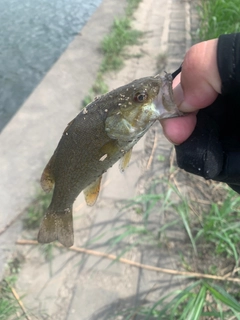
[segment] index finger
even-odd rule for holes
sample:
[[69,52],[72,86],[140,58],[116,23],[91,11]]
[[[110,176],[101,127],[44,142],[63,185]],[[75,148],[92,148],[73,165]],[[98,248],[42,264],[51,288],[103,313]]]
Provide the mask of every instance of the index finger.
[[217,45],[218,39],[211,40],[199,43],[190,48],[185,57],[182,65],[182,69],[180,83],[175,87],[174,92],[175,101],[180,110],[184,112],[192,112],[205,107],[213,103],[217,96],[221,91],[221,81],[217,65]]

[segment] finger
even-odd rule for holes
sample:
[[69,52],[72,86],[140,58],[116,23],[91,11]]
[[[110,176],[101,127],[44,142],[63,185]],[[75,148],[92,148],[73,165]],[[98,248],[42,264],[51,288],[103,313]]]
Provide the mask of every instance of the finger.
[[210,105],[221,91],[221,82],[217,65],[217,39],[202,42],[190,48],[185,57],[182,66],[181,79],[181,83],[176,86],[174,90],[174,95],[175,101],[181,111],[186,112],[192,112]]
[[181,117],[169,119],[163,119],[159,122],[162,124],[164,134],[169,141],[177,145],[182,143],[183,142],[190,136],[194,129],[196,124],[196,113],[191,113]]

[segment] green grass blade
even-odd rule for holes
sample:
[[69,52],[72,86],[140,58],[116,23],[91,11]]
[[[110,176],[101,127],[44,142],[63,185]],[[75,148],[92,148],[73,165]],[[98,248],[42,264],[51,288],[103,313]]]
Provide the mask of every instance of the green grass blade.
[[237,320],[240,320],[240,313],[235,311],[235,310],[231,308],[231,310],[235,316]]
[[213,284],[210,285],[209,283],[205,282],[204,284],[205,286],[211,293],[214,297],[216,299],[220,301],[231,308],[238,312],[240,312],[240,303],[232,296],[228,293],[221,287],[217,285]]
[[238,263],[239,257],[235,246],[232,242],[228,235],[227,236],[224,232],[224,234],[222,234],[219,232],[214,232],[214,236],[217,238],[218,238],[227,244],[231,250],[235,260],[236,261],[236,265],[238,265]]
[[195,299],[193,307],[187,317],[186,320],[198,320],[202,314],[202,311],[206,296],[206,287],[203,285],[200,289],[200,290],[198,294]]
[[192,295],[191,291],[198,286],[203,281],[199,280],[186,287],[186,288],[179,292],[178,290],[171,293],[165,296],[160,300],[156,303],[154,305],[152,309],[151,308],[151,313],[149,313],[149,317],[146,320],[150,319],[150,314],[152,314],[153,310],[160,304],[165,300],[171,295],[176,294],[178,291],[179,293],[168,303],[160,310],[159,311],[158,315],[159,319],[163,319],[160,317],[164,317],[169,310],[170,312],[171,318],[175,320],[173,317],[174,317],[174,313],[176,312],[177,306]]
[[194,238],[192,234],[190,226],[188,220],[188,213],[187,213],[189,209],[188,208],[188,204],[185,199],[181,206],[176,207],[176,211],[177,211],[181,218],[186,231],[190,240],[195,254],[197,255],[197,249]]

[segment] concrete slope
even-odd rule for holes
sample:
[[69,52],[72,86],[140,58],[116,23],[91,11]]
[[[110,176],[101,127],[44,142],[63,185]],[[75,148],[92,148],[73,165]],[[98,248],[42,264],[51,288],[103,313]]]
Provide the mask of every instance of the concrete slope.
[[6,258],[12,250],[12,246],[20,231],[20,224],[15,224],[11,228],[7,228],[23,211],[34,197],[39,187],[39,178],[44,167],[54,150],[66,125],[78,114],[83,98],[88,92],[95,79],[102,56],[99,51],[99,43],[108,32],[113,22],[114,17],[123,13],[126,2],[120,1],[104,0],[79,34],[47,74],[42,81],[15,115],[0,135],[0,202],[1,206],[0,219],[0,278]]
[[[24,295],[23,302],[32,319],[83,320],[124,319],[124,309],[139,308],[144,302],[152,302],[168,292],[182,285],[181,281],[176,281],[172,276],[138,269],[131,266],[118,263],[110,264],[111,261],[87,254],[77,254],[71,251],[54,249],[52,263],[46,262],[41,251],[43,246],[18,246],[16,252],[26,258],[21,268],[16,288],[19,295]],[[133,235],[128,237],[123,243],[113,247],[109,246],[109,241],[117,236],[122,235],[128,224],[140,223],[142,218],[134,209],[124,208],[126,201],[144,192],[146,183],[150,183],[154,177],[165,175],[168,169],[168,159],[172,149],[171,145],[163,136],[160,125],[156,123],[146,136],[134,148],[131,162],[129,167],[124,174],[120,173],[117,164],[104,175],[102,190],[98,200],[94,207],[90,208],[86,206],[82,195],[75,201],[74,209],[75,245],[79,247],[85,246],[96,251],[109,252],[117,255],[123,251],[126,245],[132,245],[137,238]],[[141,45],[128,48],[127,53],[135,56],[125,61],[125,66],[120,72],[109,74],[106,80],[111,89],[119,86],[140,77],[154,74],[159,71],[156,66],[156,62],[159,55],[167,57],[167,61],[163,66],[163,70],[170,72],[174,71],[180,64],[189,43],[189,2],[156,0],[143,0],[135,14],[134,26],[146,33]],[[173,250],[160,249],[149,244],[140,249],[135,247],[123,256],[132,260],[156,266],[177,269],[177,253]],[[156,229],[167,222],[164,214],[160,215],[158,208],[149,218],[149,226]],[[172,237],[175,241],[182,241],[184,237],[182,230],[173,230]],[[154,142],[158,141],[152,159],[151,153]],[[56,136],[60,134],[66,122],[62,119],[63,123]],[[159,154],[167,159],[161,163],[158,159]],[[75,104],[67,94],[69,99],[68,104]],[[163,187],[158,193],[166,192]],[[22,237],[30,236],[25,232]],[[55,131],[56,124],[50,130]],[[53,67],[58,71],[58,64]],[[84,71],[85,78],[88,73]],[[134,317],[138,320],[142,317]]]

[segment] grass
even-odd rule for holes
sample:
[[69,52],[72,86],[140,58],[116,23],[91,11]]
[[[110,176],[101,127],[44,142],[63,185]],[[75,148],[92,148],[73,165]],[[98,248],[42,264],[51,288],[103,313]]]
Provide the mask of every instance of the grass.
[[139,3],[143,0],[127,0],[127,7],[125,11],[126,16],[129,18],[130,18],[134,15],[133,14],[138,7]]
[[106,84],[103,79],[103,76],[99,73],[94,83],[89,92],[85,97],[83,100],[83,101],[82,105],[85,106],[92,102],[97,96],[105,94],[108,90],[108,86]]
[[[142,216],[141,222],[129,224],[129,223],[116,230],[119,231],[119,235],[111,239],[110,244],[115,245],[128,238],[128,236],[136,236],[135,246],[147,244],[152,244],[160,246],[162,244],[162,240],[167,238],[167,231],[175,226],[180,229],[184,228],[187,238],[191,245],[194,256],[202,254],[203,249],[209,251],[209,256],[216,257],[224,260],[227,259],[232,262],[234,268],[239,268],[240,250],[240,196],[228,188],[226,194],[226,198],[220,203],[211,203],[209,209],[196,216],[193,212],[191,201],[182,195],[173,184],[168,184],[168,186],[166,194],[160,194],[150,193],[141,195],[129,200],[123,210],[133,209],[135,213]],[[174,212],[174,218],[157,227],[151,224],[151,214],[165,215],[169,215]],[[167,181],[158,179],[158,183],[162,185]]]
[[124,16],[118,19],[115,19],[109,34],[105,36],[100,45],[100,49],[103,55],[103,59],[98,71],[98,75],[94,83],[87,96],[83,99],[82,106],[83,108],[88,104],[93,101],[96,96],[101,95],[107,92],[108,88],[103,79],[103,75],[108,72],[112,71],[116,71],[120,69],[124,66],[124,60],[129,57],[125,50],[126,46],[139,44],[139,41],[143,34],[139,31],[132,28],[131,23],[134,11],[135,11],[141,1],[142,0],[128,0]]
[[17,275],[19,271],[20,263],[18,259],[13,259],[13,260],[9,262],[8,269],[8,274],[5,278],[1,280],[0,285],[0,320],[15,319],[25,319],[22,315],[22,311],[16,299],[13,294],[13,289],[15,285],[17,279]]
[[133,30],[131,27],[131,22],[130,17],[126,16],[120,19],[115,19],[112,29],[109,35],[104,38],[101,44],[101,49],[104,55],[102,63],[100,67],[100,72],[104,73],[110,71],[115,70],[119,70],[124,64],[124,48],[129,45],[134,45],[139,43],[139,39],[142,34],[139,30]]
[[[189,206],[189,201],[185,198],[171,185],[169,185],[166,194],[161,194],[149,193],[138,196],[133,199],[128,201],[126,206],[122,209],[125,211],[132,207],[137,214],[142,216],[142,221],[137,223],[124,225],[118,229],[114,229],[121,234],[110,239],[110,244],[113,245],[119,244],[122,240],[127,240],[128,236],[135,236],[135,241],[129,247],[144,245],[153,245],[161,247],[163,244],[167,245],[164,240],[168,241],[167,231],[175,226],[175,231],[184,228],[193,248],[195,254],[197,254],[196,242],[192,233],[189,221],[191,218],[191,210]],[[160,218],[161,215],[169,215],[174,212],[178,212],[178,215],[161,225],[157,227],[156,224],[152,224],[151,219],[151,215],[156,213],[156,206],[157,208],[157,214]],[[167,182],[164,180],[158,180],[152,184],[163,184]],[[172,199],[177,195],[178,201]]]
[[9,317],[16,315],[16,312],[20,309],[18,304],[13,296],[12,292],[11,291],[11,287],[13,280],[9,278],[4,278],[0,283],[0,319],[3,320],[9,319]]
[[[232,319],[240,319],[240,306],[238,302],[222,288],[217,285],[200,280],[188,285],[185,289],[178,291],[174,291],[158,300],[151,308],[142,307],[137,313],[139,315],[144,316],[144,319],[179,320],[197,320],[205,318],[206,319],[219,319],[223,320]],[[174,296],[170,302],[166,302],[172,295]],[[132,311],[136,314],[136,311]]]
[[236,269],[239,265],[240,245],[240,198],[234,191],[230,190],[229,191],[226,198],[221,206],[217,205],[216,203],[212,203],[209,213],[203,216],[202,226],[198,231],[195,239],[197,243],[202,241],[205,243],[212,244],[213,250],[216,255],[224,255],[228,259],[234,259]]
[[201,0],[199,9],[200,21],[199,36],[201,40],[206,40],[219,37],[219,35],[229,33],[240,32],[240,0]]
[[[202,273],[209,273],[209,269],[217,275],[222,273],[226,267],[230,267],[236,277],[238,273],[238,266],[240,250],[239,224],[240,212],[240,196],[228,188],[227,195],[222,203],[213,203],[202,213],[198,216],[193,212],[191,202],[179,192],[177,188],[169,184],[166,194],[160,194],[150,193],[139,196],[129,201],[124,210],[134,209],[137,214],[142,216],[142,222],[132,224],[128,223],[116,230],[119,235],[114,237],[110,240],[110,246],[119,245],[123,249],[119,256],[120,257],[135,246],[141,250],[167,245],[168,231],[175,228],[185,229],[187,239],[184,245],[175,244],[183,268],[194,272],[200,269]],[[222,319],[226,320],[240,319],[240,307],[239,284],[221,282],[221,286],[215,281],[192,280],[184,289],[170,292],[153,303],[119,312],[123,319],[130,319],[138,314],[144,320],[150,319],[173,320]],[[160,216],[164,215],[168,216],[171,212],[175,212],[175,217],[161,226],[151,225],[151,214]],[[166,184],[166,180],[159,180],[153,184]],[[195,263],[199,269],[195,269]],[[130,238],[135,240],[129,241]]]

